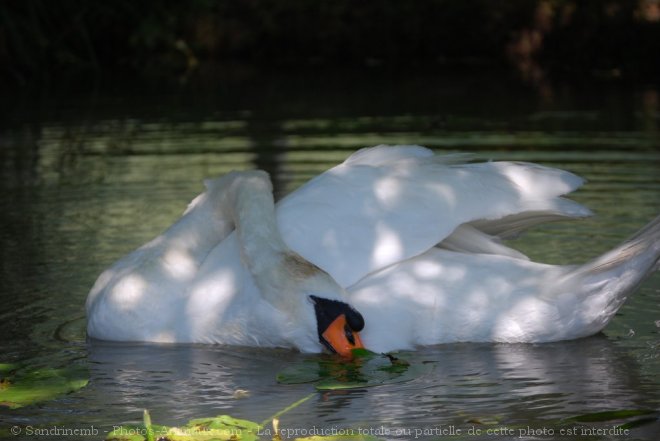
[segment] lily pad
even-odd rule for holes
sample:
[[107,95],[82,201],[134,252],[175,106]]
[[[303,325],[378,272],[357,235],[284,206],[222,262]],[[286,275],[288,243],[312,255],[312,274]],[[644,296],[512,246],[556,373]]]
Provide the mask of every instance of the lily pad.
[[52,399],[58,396],[79,390],[87,385],[89,376],[88,369],[83,366],[74,364],[64,368],[45,368],[33,369],[14,364],[0,364],[0,406],[8,407],[12,409],[18,408],[35,403]]
[[190,420],[186,425],[179,427],[170,427],[151,424],[149,414],[145,412],[145,421],[143,425],[127,425],[117,427],[106,436],[106,441],[148,441],[152,439],[167,441],[215,441],[232,440],[253,441],[258,439],[259,424],[248,420],[239,419],[224,415],[211,418],[203,418]]
[[339,390],[370,387],[384,384],[410,381],[430,371],[433,365],[426,363],[418,363],[412,364],[404,360],[388,354],[377,354],[363,350],[354,353],[354,359],[348,360],[325,356],[319,356],[308,359],[299,364],[288,367],[278,373],[276,378],[279,383],[286,384],[314,383],[317,390]]
[[234,418],[227,415],[223,415],[213,418],[191,419],[185,427],[195,432],[227,432],[231,436],[238,433],[242,435],[241,439],[251,439],[244,436],[250,434],[256,434],[259,430],[261,426],[254,422],[247,420]]
[[302,438],[295,438],[295,441],[379,441],[382,439],[367,435],[361,435],[348,435],[326,436],[314,436]]

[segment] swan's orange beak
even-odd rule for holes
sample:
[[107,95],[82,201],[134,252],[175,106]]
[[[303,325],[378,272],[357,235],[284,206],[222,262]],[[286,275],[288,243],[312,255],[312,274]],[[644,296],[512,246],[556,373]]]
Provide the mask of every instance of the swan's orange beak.
[[329,325],[323,333],[322,336],[325,340],[332,348],[336,353],[344,357],[351,358],[353,349],[364,349],[364,345],[362,343],[358,332],[352,330],[348,324],[345,315],[341,314]]

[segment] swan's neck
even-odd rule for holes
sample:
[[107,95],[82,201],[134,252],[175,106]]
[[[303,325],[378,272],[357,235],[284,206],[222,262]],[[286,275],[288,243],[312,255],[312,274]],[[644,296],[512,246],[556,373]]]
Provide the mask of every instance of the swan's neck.
[[230,200],[231,209],[238,238],[241,245],[242,258],[252,275],[264,298],[277,308],[294,308],[298,301],[295,297],[295,284],[301,280],[318,274],[322,271],[289,249],[282,239],[277,225],[275,207],[270,180],[265,171],[242,172],[233,185]]
[[267,174],[263,172],[243,172],[234,184],[231,196],[231,205],[234,223],[242,249],[243,259],[253,273],[260,273],[277,263],[281,256],[290,251],[282,239],[278,230],[271,184]]

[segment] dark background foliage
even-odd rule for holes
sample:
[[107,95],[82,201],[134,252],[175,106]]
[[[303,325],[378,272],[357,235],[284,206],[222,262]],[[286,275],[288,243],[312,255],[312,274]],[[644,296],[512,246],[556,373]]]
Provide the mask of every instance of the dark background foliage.
[[402,70],[425,66],[511,66],[530,79],[549,72],[555,75],[590,75],[632,78],[651,78],[660,74],[660,3],[656,0],[515,0],[496,2],[488,0],[427,0],[411,1],[389,0],[245,0],[223,1],[199,0],[113,1],[63,0],[6,0],[0,3],[0,70],[5,80],[24,84],[32,79],[92,71],[108,74],[118,73],[177,77],[213,66],[243,65],[258,66],[368,66]]

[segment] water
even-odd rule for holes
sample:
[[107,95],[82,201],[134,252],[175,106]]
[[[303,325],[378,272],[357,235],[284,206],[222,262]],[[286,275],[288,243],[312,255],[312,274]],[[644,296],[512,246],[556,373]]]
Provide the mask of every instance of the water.
[[[243,349],[196,345],[117,344],[85,341],[84,305],[85,295],[99,273],[116,259],[163,231],[202,188],[201,180],[233,169],[264,168],[272,174],[279,197],[348,156],[355,148],[382,143],[419,143],[441,152],[472,151],[482,158],[534,161],[571,170],[590,181],[572,198],[592,208],[598,216],[586,221],[553,224],[532,231],[517,241],[517,246],[535,259],[554,263],[579,263],[612,247],[657,215],[660,207],[660,118],[657,87],[592,84],[525,86],[503,76],[411,74],[400,80],[391,73],[276,73],[266,77],[249,72],[237,77],[228,76],[203,87],[173,87],[165,94],[98,84],[88,90],[11,96],[0,123],[0,227],[0,362],[24,361],[35,366],[88,365],[90,385],[75,393],[17,410],[0,409],[0,437],[28,440],[27,427],[98,428],[98,436],[55,436],[50,439],[100,439],[115,425],[140,421],[145,407],[158,424],[181,425],[193,418],[225,414],[260,422],[304,397],[308,399],[281,416],[281,427],[294,430],[370,429],[385,439],[411,439],[418,435],[428,439],[552,439],[535,430],[558,430],[560,419],[615,409],[660,409],[660,274],[647,280],[602,334],[582,340],[539,345],[460,344],[427,348],[401,355],[413,363],[431,362],[434,369],[413,381],[351,391],[315,393],[312,385],[278,385],[274,373],[310,357],[285,350]],[[657,419],[632,430],[628,438],[653,440],[660,431]],[[621,420],[580,423],[579,428],[610,430]],[[592,437],[582,432],[579,439],[628,439],[612,433]],[[8,428],[20,427],[23,435],[13,436]]]

